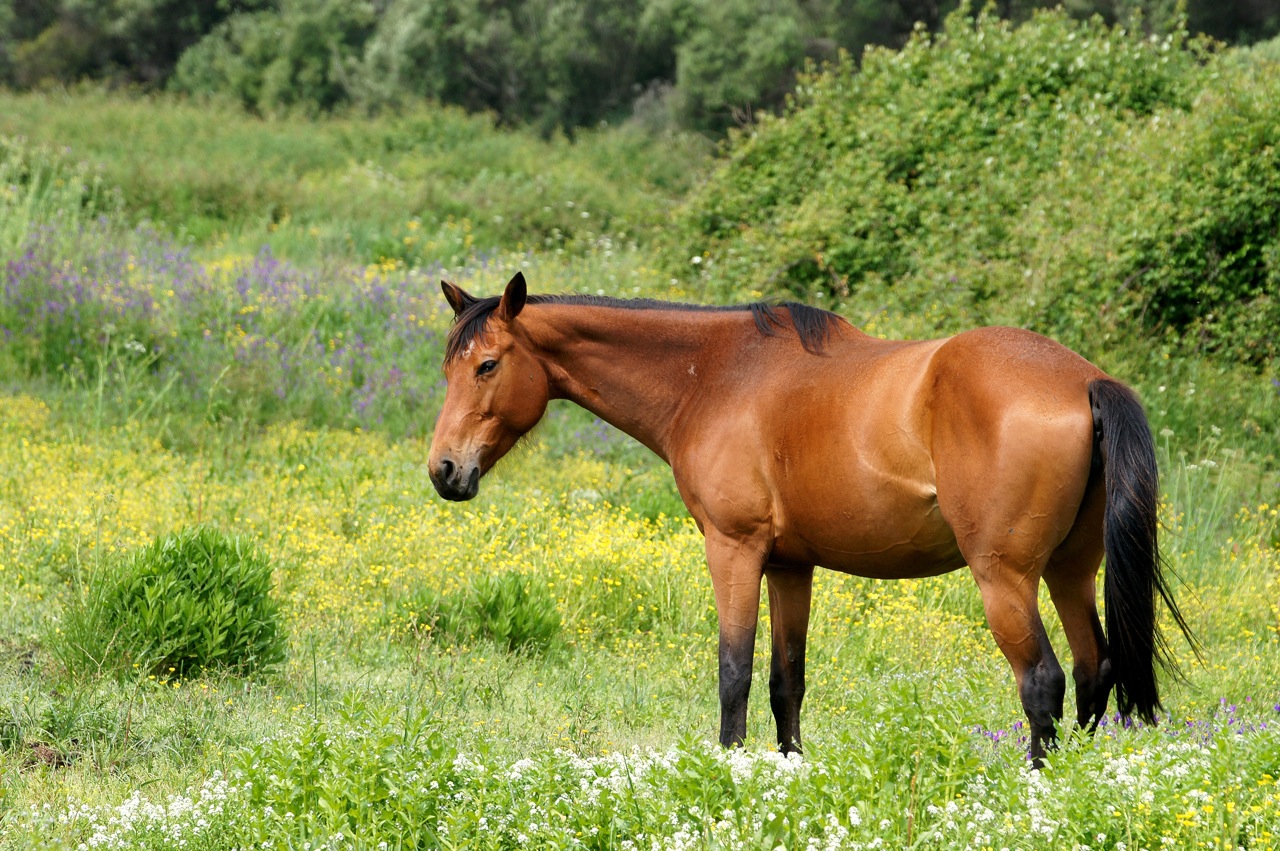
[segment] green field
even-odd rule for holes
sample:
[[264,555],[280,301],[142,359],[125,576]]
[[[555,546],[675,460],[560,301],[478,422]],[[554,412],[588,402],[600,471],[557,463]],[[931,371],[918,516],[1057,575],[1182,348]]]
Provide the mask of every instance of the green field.
[[[1124,325],[1078,335],[1089,357],[1142,392],[1156,435],[1163,480],[1163,545],[1182,609],[1204,650],[1172,645],[1186,680],[1163,679],[1167,713],[1151,728],[1112,718],[1091,738],[1070,729],[1042,772],[1030,770],[1013,677],[986,628],[977,589],[966,574],[884,583],[822,572],[815,581],[802,761],[776,755],[767,698],[767,640],[759,639],[747,747],[730,753],[717,747],[716,616],[699,537],[661,461],[584,412],[555,406],[540,429],[490,475],[474,503],[444,504],[426,477],[426,448],[443,393],[438,365],[451,314],[437,290],[440,276],[487,295],[521,269],[535,291],[731,301],[776,294],[741,261],[724,274],[685,259],[688,218],[673,239],[667,223],[716,168],[705,142],[620,128],[549,140],[446,109],[395,118],[261,121],[224,108],[89,92],[72,95],[0,95],[0,270],[4,275],[0,392],[0,849],[53,848],[1273,848],[1280,844],[1280,400],[1273,364],[1245,364]],[[239,536],[274,565],[269,611],[286,643],[280,664],[184,667],[118,633],[89,635],[86,613],[154,540],[195,525]],[[888,301],[870,312],[850,297],[844,313],[882,337],[962,327],[965,316],[924,315]],[[1051,608],[1044,616],[1065,666],[1066,644]]]

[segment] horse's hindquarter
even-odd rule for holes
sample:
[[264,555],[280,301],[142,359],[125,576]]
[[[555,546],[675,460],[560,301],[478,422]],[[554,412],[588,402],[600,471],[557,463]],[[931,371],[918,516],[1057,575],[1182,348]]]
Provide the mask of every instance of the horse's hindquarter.
[[1040,569],[1075,524],[1092,473],[1093,423],[1087,384],[1106,375],[1071,350],[1045,337],[1014,328],[983,328],[953,337],[938,353],[933,368],[935,376],[933,446],[940,508],[976,573],[994,560],[1029,571]]

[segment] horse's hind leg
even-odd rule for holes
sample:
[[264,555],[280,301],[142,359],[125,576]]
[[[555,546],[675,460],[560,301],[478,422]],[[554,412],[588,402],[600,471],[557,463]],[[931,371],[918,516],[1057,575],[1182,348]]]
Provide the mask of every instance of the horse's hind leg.
[[799,752],[801,748],[799,717],[805,689],[805,652],[811,602],[813,567],[785,568],[770,565],[765,572],[769,597],[772,644],[771,676],[769,681],[771,705],[776,722],[779,746],[783,753]]
[[1092,732],[1105,714],[1113,682],[1106,640],[1096,607],[1094,574],[1065,570],[1061,573],[1046,573],[1046,582],[1064,628],[1073,655],[1073,677],[1076,693],[1077,723]]
[[1044,578],[1061,621],[1073,655],[1073,677],[1076,692],[1077,720],[1079,726],[1092,731],[1104,715],[1114,682],[1105,635],[1098,614],[1096,596],[1096,578],[1103,555],[1101,531],[1105,496],[1101,487],[1091,487],[1073,529],[1051,557],[1045,571]]
[[1065,675],[1052,649],[1039,614],[1037,600],[1039,570],[1021,568],[993,553],[985,559],[971,560],[970,565],[981,592],[988,623],[998,645],[1013,669],[1022,705],[1030,726],[1030,756],[1038,768],[1048,749],[1055,747],[1057,740],[1056,722],[1061,719],[1065,687]]

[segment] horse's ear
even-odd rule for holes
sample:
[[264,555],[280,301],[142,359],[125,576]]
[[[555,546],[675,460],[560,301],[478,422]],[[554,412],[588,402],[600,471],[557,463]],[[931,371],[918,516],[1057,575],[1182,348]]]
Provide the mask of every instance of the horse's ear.
[[519,314],[525,305],[527,298],[527,286],[522,272],[517,272],[507,285],[497,309],[497,316],[504,321],[511,321]]
[[444,296],[454,312],[456,318],[462,314],[467,308],[478,300],[459,287],[447,281],[441,280],[441,286]]

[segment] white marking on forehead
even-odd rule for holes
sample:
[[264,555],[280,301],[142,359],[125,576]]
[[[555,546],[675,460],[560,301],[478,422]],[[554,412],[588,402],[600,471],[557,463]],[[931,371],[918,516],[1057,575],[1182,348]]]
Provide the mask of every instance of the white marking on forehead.
[[466,358],[470,357],[474,350],[475,346],[474,341],[468,343],[465,349],[462,353],[462,358]]

